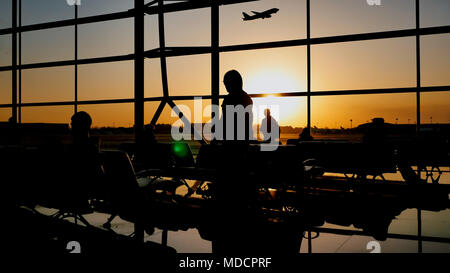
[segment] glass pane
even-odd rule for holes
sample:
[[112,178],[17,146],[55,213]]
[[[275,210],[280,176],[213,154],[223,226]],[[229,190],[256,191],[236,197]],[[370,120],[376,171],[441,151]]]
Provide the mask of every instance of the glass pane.
[[210,94],[211,84],[211,59],[210,55],[205,54],[203,55],[185,56],[168,58],[167,60],[169,93],[171,96],[180,95],[206,95]]
[[1,35],[0,38],[0,66],[10,66],[12,62],[12,44],[11,35]]
[[60,67],[36,69],[28,69],[22,71],[22,102],[39,102],[72,101],[74,100],[74,68],[70,66],[66,67]]
[[161,97],[163,96],[163,92],[161,75],[160,60],[158,59],[146,59],[145,62],[145,97]]
[[12,8],[11,3],[12,5],[12,0],[8,0],[4,1],[0,1],[0,29],[11,28],[12,26],[12,18],[11,20],[12,12]]
[[368,41],[322,45],[317,45],[312,47],[311,59],[312,65],[312,91],[325,90],[334,90],[357,89],[410,87],[416,86],[415,45],[415,38],[401,38],[384,40]]
[[158,23],[158,19],[157,15],[146,15],[144,21],[145,19],[145,49],[148,50],[156,48],[159,48],[159,40]]
[[450,124],[450,91],[446,92],[441,92],[421,93],[421,124]]
[[74,60],[74,29],[73,25],[68,27],[56,28],[22,33],[22,64],[67,60]]
[[75,15],[75,11],[74,7],[67,4],[67,1],[63,0],[22,0],[22,25],[29,25],[41,23],[57,21],[69,19],[73,19]]
[[0,72],[0,104],[11,104],[12,102],[12,88],[11,83],[12,85],[12,78],[11,80],[12,73],[9,71],[3,71],[5,72]]
[[[297,139],[302,128],[306,126],[306,97],[282,97],[268,96],[263,98],[253,98],[254,108],[253,106],[254,120],[253,122],[254,126],[254,132],[257,133],[256,126],[257,124],[261,124],[263,118],[265,117],[264,112],[267,108],[271,110],[271,115],[279,124],[281,132],[280,138],[282,143],[285,144],[288,139]],[[263,137],[260,133],[259,137]]]
[[[144,124],[150,124],[157,109],[160,104],[160,102],[155,102],[151,101],[153,102],[145,102],[144,109]],[[167,106],[165,107],[170,107],[168,106]]]
[[444,34],[440,35],[436,35],[426,36],[421,37],[422,48],[421,52],[422,72],[422,86],[431,86],[450,85],[450,51],[448,50],[450,47],[450,34]]
[[178,12],[174,12],[165,14],[165,30],[166,46],[209,46],[211,40],[210,13],[210,9],[197,9],[195,10],[191,10]]
[[12,112],[11,108],[0,108],[0,122],[8,122],[9,118],[12,116]]
[[134,141],[133,116],[134,116],[133,111],[134,108],[132,104],[129,103],[125,104],[113,104],[91,105],[79,105],[78,111],[86,111],[91,117],[93,121],[91,135],[100,139],[100,148],[111,148],[115,149],[119,148],[122,143]]
[[[252,43],[306,38],[306,0],[263,0],[254,2],[232,5],[225,5],[220,7],[220,45],[228,45]],[[254,15],[253,11],[258,12],[268,11],[273,8],[277,8],[280,10],[275,14],[271,14],[271,18],[259,19],[243,21],[243,11],[252,17]]]
[[78,105],[78,111],[85,111],[90,114],[93,121],[92,127],[98,128],[103,127],[129,127],[133,126],[134,122],[134,105],[129,103],[121,104],[117,104],[88,105]]
[[306,47],[287,47],[289,48],[270,49],[234,52],[222,53],[220,62],[221,68],[220,74],[221,76],[220,94],[226,94],[225,87],[222,82],[224,74],[228,71],[232,69],[239,71],[243,79],[244,90],[249,93],[273,93],[302,91],[306,90]]
[[[160,116],[159,120],[158,120],[157,124],[163,124],[172,125],[179,120],[178,116],[175,113],[170,106],[170,105],[166,104],[166,105]],[[179,102],[175,102],[175,103],[183,113],[186,118],[190,121],[192,120],[193,106],[193,102],[189,101],[177,101]]]
[[411,0],[382,0],[380,6],[374,5],[370,5],[364,0],[343,0],[339,1],[331,0],[315,0],[311,2],[311,37],[329,36],[371,32],[376,32],[393,30],[415,28],[415,1]]
[[450,25],[450,16],[449,18],[450,10],[450,1],[446,0],[428,0],[424,1],[420,1],[421,23],[421,27],[426,27],[439,26]]
[[[390,94],[368,95],[322,96],[312,97],[311,102],[312,132],[315,138],[353,138],[361,141],[362,135],[357,132],[348,132],[347,129],[355,128],[363,124],[372,122],[372,118],[383,118],[385,123],[398,124],[415,124],[416,118],[416,94]],[[328,131],[326,129],[337,129]]]
[[79,17],[85,17],[104,14],[126,11],[134,7],[133,0],[81,0],[81,4],[79,7]]
[[102,63],[98,64],[80,65],[78,75],[78,100],[116,99],[130,98],[134,98],[134,77],[133,73],[134,71],[133,62],[129,61],[121,61],[123,62]]
[[123,20],[118,20],[96,23],[80,25],[79,28],[79,59],[120,55],[131,54],[133,51],[133,46],[134,42],[133,37],[134,33],[133,28],[133,19],[121,19]]
[[22,123],[55,123],[70,124],[70,120],[73,113],[73,106],[53,106],[49,107],[22,107]]
[[[197,100],[195,103],[194,100],[184,100],[182,101],[174,101],[177,107],[183,114],[186,119],[191,123],[197,124],[196,129],[199,134],[202,130],[202,123],[207,123],[210,119],[211,113],[210,104],[210,100]],[[187,128],[182,131],[188,134],[184,136],[184,140],[192,140],[193,142],[197,142],[194,137],[193,132],[188,129],[183,122],[178,116],[174,110],[168,105],[166,105],[157,123],[156,129],[158,141],[162,141],[167,142],[172,140],[171,130],[172,126],[177,127],[182,127]],[[193,143],[189,142],[190,146]],[[197,148],[198,142],[196,145],[196,150]]]

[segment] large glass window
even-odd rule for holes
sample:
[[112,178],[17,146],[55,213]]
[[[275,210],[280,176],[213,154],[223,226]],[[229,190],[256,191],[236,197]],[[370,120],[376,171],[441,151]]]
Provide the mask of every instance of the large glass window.
[[134,96],[133,85],[134,87],[133,73],[134,69],[133,62],[129,61],[122,61],[120,62],[102,63],[96,64],[80,65],[78,68],[78,100],[116,99],[133,98]]
[[[251,43],[299,39],[306,38],[306,0],[263,0],[261,1],[250,2],[241,4],[220,6],[220,20],[220,46]],[[256,15],[252,12],[263,12],[273,8],[278,8],[279,10],[276,14],[271,14],[271,18],[260,19],[245,21],[241,18],[244,18],[243,11],[250,16]]]
[[74,59],[74,29],[73,25],[68,27],[65,27],[26,32],[22,33],[22,64],[33,63],[37,63],[55,61],[70,60]]
[[71,66],[66,66],[64,67],[58,67],[34,69],[27,69],[22,71],[22,102],[26,103],[37,102],[74,101],[74,68]]
[[450,51],[448,50],[450,47],[450,34],[443,34],[439,35],[433,35],[421,37],[421,56],[422,72],[422,86],[431,86],[450,85]]
[[12,46],[12,42],[11,35],[1,35],[0,38],[0,66],[7,66],[11,65],[12,59],[12,50],[11,52]]
[[133,19],[129,18],[126,19],[95,23],[79,25],[79,59],[131,54],[133,52],[134,38],[133,40],[134,30]]
[[243,78],[244,90],[249,93],[279,93],[299,91],[306,91],[306,47],[290,47],[283,48],[258,50],[222,53],[220,63],[221,66],[220,77],[221,82],[220,87],[220,94],[226,94],[226,89],[222,82],[224,76],[226,72],[232,69],[239,71]]
[[421,93],[421,124],[450,124],[450,109],[449,105],[450,99],[450,92],[434,92],[430,93]]
[[382,0],[381,6],[373,5],[369,5],[367,1],[363,0],[313,0],[311,3],[311,36],[314,37],[328,36],[385,31],[415,28],[415,0]]
[[[22,25],[30,25],[49,22],[64,20],[69,19],[73,19],[75,15],[75,10],[73,6],[68,5],[66,0],[38,0],[40,1],[32,0],[22,0]],[[1,1],[4,2],[11,2],[11,0]]]
[[[117,12],[126,11],[134,8],[134,0],[81,0],[81,4],[79,7],[79,17],[85,17],[106,14],[113,13]],[[60,1],[63,2],[65,1]]]
[[8,0],[6,1],[0,1],[0,29],[11,28],[12,24],[11,16],[12,14],[12,7],[11,5],[12,1]]
[[0,122],[7,122],[12,115],[11,108],[0,108]]
[[312,46],[312,91],[327,90],[363,89],[382,88],[414,87],[416,83],[415,50],[415,40],[412,36],[407,38],[402,38],[346,43],[328,44]]
[[44,107],[22,107],[22,123],[41,123],[43,122],[48,123],[53,123],[70,124],[70,120],[73,113],[73,106],[54,106]]
[[119,103],[115,104],[88,105],[78,105],[78,111],[85,111],[90,114],[93,121],[92,126],[93,128],[108,127],[132,127],[133,125],[134,116],[133,105],[129,103]]
[[421,19],[420,17],[421,23],[420,27],[426,27],[441,26],[450,25],[450,16],[449,18],[450,10],[450,1],[444,0],[421,0],[420,3]]
[[[313,128],[329,129],[340,129],[344,134],[346,129],[356,128],[360,125],[372,122],[372,118],[383,118],[385,123],[396,124],[410,124],[412,125],[416,123],[416,98],[415,94],[405,93],[407,94],[388,94],[366,95],[325,96],[313,96],[311,99],[311,105],[312,109],[311,116]],[[326,131],[316,131],[313,129],[313,134],[320,138],[330,138]],[[356,134],[358,140],[361,136]]]
[[211,33],[210,22],[210,9],[195,9],[197,10],[192,10],[170,13],[165,14],[165,26],[166,46],[170,47],[173,46],[209,46],[210,44]]
[[4,72],[0,72],[0,104],[11,104],[12,102],[12,92],[11,85],[12,83],[11,78],[11,74],[13,74],[9,71],[2,71]]
[[207,95],[211,93],[211,57],[207,53],[202,55],[198,55],[178,57],[172,57],[167,59],[167,67],[169,91],[169,95]]
[[163,92],[161,74],[161,67],[160,60],[155,58],[156,59],[146,59],[145,62],[145,97],[161,97],[163,96]]

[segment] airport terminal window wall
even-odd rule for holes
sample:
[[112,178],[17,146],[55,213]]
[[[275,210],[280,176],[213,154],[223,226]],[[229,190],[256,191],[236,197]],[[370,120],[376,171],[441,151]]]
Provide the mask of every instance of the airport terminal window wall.
[[[12,117],[19,122],[46,122],[67,123],[72,112],[83,110],[93,114],[95,127],[135,127],[137,132],[145,124],[158,122],[171,123],[178,119],[171,114],[171,108],[176,105],[193,106],[195,97],[203,97],[204,108],[211,103],[220,103],[226,93],[221,79],[228,69],[237,69],[244,75],[244,87],[254,99],[255,106],[274,102],[280,106],[280,125],[343,128],[353,127],[382,115],[390,123],[412,123],[420,130],[420,123],[449,122],[450,70],[450,22],[448,1],[428,0],[383,1],[383,10],[362,0],[337,1],[333,0],[222,0],[181,2],[132,0],[83,0],[80,6],[69,6],[65,0],[12,0],[1,2],[0,19],[0,121],[5,121]],[[279,8],[281,12],[269,20],[245,23],[241,19],[241,11],[264,10],[273,7]],[[327,122],[329,115],[337,116],[339,122]],[[142,21],[138,20],[143,12],[147,13]],[[137,42],[143,48],[134,48]],[[140,12],[134,13],[135,4]],[[147,7],[141,7],[146,3],[152,3]]]
[[[436,49],[449,42],[449,18],[438,15],[447,9],[439,0],[429,4],[418,1],[386,2],[388,13],[372,12],[375,8],[360,0],[350,0],[343,4],[328,0],[279,1],[263,0],[258,1],[216,1],[220,4],[216,15],[211,7],[215,1],[198,6],[187,5],[175,8],[176,12],[165,12],[162,20],[158,15],[158,2],[151,5],[144,20],[146,58],[144,68],[144,100],[150,102],[172,100],[171,96],[185,100],[198,96],[217,101],[217,87],[220,98],[226,93],[220,79],[227,70],[234,68],[243,73],[245,90],[256,98],[263,96],[288,96],[289,105],[298,102],[298,108],[306,108],[295,115],[297,127],[324,125],[319,109],[313,108],[314,102],[327,100],[321,96],[345,100],[345,97],[333,97],[341,95],[402,93],[416,94],[416,117],[407,117],[414,124],[421,108],[418,92],[448,91],[449,58],[435,56]],[[15,70],[18,76],[15,104],[8,90],[15,88],[2,79],[1,109],[17,110],[18,121],[23,122],[21,113],[25,107],[43,107],[51,104],[71,105],[103,103],[117,104],[134,102],[133,64],[134,26],[133,13],[126,13],[134,7],[134,1],[86,1],[81,5],[69,6],[66,1],[51,1],[10,0],[4,3],[1,38],[1,77],[5,79]],[[260,10],[275,5],[285,11],[282,17],[274,17],[270,24],[241,24],[241,11],[246,10]],[[17,66],[12,66],[12,13],[13,3],[17,4],[17,25],[32,27],[16,33]],[[422,31],[420,58],[421,66],[417,66],[416,27],[428,28]],[[87,23],[68,22],[54,27],[44,24],[76,18],[93,18]],[[162,1],[163,6],[176,6],[180,4]],[[346,118],[334,125],[345,127]],[[151,110],[156,116],[152,121],[157,121],[160,111]],[[417,4],[420,9],[420,20],[416,20]],[[374,110],[372,118],[383,113]],[[365,21],[365,24],[354,24],[355,20]],[[357,8],[360,12],[354,13],[349,7]],[[57,11],[49,12],[49,4]],[[8,114],[3,114],[1,119],[6,121]],[[147,123],[149,111],[144,110]],[[298,60],[287,65],[289,59]],[[74,67],[74,56],[79,64]],[[379,33],[372,36],[361,33]],[[112,14],[112,18],[99,17]],[[398,97],[389,95],[386,100]],[[417,80],[418,69],[421,79]],[[160,80],[166,76],[167,82]],[[284,17],[291,20],[280,20]]]

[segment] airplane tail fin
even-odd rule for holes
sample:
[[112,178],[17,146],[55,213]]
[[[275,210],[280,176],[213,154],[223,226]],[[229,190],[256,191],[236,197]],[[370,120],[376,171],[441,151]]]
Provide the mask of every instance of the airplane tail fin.
[[242,13],[244,17],[243,20],[249,20],[250,18],[250,16],[246,13],[244,12]]

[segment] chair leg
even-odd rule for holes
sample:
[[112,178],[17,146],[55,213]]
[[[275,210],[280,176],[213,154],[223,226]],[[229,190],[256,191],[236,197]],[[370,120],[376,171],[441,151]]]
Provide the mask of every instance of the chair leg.
[[143,242],[144,240],[144,228],[142,224],[138,222],[137,221],[134,225],[134,239],[138,242]]
[[113,219],[118,215],[116,214],[112,214],[107,220],[107,222],[103,224],[103,227],[107,229],[111,229],[111,223]]

